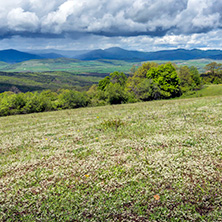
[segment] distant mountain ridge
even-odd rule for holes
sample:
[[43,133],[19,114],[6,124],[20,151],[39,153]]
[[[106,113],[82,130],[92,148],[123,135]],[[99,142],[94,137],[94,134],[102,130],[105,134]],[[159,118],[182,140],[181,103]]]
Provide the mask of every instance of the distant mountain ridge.
[[1,50],[0,53],[0,61],[10,63],[16,63],[25,61],[35,59],[40,59],[44,58],[38,55],[28,53],[19,51],[13,49],[9,49],[7,50]]
[[202,59],[206,58],[209,59],[221,59],[222,57],[222,51],[220,50],[205,50],[207,51],[197,49],[189,50],[181,49],[171,50],[167,50],[152,52],[131,51],[122,49],[117,47],[107,49],[103,50],[99,49],[100,50],[94,50],[87,53],[79,56],[77,59],[86,60],[107,59],[126,60],[135,61],[156,60],[181,60]]
[[159,60],[165,60],[169,61],[178,60],[206,59],[222,60],[222,50],[206,50],[194,49],[190,50],[182,49],[171,50],[167,50],[152,52],[147,52],[126,50],[118,47],[112,47],[104,50],[100,49],[88,51],[89,50],[78,50],[74,51],[70,50],[64,51],[66,50],[38,50],[26,52],[17,51],[12,49],[0,51],[0,61],[11,63],[16,63],[34,59],[48,59],[69,58],[83,60],[89,60],[110,59],[115,60],[136,61]]

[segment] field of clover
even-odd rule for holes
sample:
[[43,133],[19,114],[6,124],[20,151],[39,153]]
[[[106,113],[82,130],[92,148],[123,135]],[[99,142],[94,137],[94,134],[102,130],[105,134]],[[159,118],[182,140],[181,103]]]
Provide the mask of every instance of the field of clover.
[[222,221],[222,96],[162,101],[78,109],[25,115],[0,117],[0,221],[164,221]]

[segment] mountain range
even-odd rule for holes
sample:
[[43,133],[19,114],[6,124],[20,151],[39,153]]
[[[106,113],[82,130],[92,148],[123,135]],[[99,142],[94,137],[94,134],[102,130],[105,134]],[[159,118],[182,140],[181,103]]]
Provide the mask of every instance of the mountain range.
[[10,63],[16,63],[36,59],[49,59],[66,58],[70,58],[82,60],[89,60],[110,59],[115,60],[136,61],[159,60],[168,60],[166,61],[179,60],[206,59],[222,60],[222,50],[202,50],[196,49],[188,50],[184,49],[168,50],[152,52],[133,51],[127,50],[117,47],[112,47],[104,50],[100,49],[94,50],[78,50],[74,51],[70,50],[64,51],[66,50],[57,50],[53,49],[41,50],[32,50],[24,52],[18,51],[13,49],[3,50],[0,51],[0,61]]

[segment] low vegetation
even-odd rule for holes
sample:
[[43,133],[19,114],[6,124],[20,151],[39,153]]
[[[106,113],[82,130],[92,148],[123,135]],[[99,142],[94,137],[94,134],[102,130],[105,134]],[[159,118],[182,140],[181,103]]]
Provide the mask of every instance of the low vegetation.
[[[108,76],[98,81],[98,85],[93,84],[88,91],[82,92],[71,89],[49,90],[21,93],[15,85],[12,92],[4,92],[0,94],[0,113],[1,119],[0,132],[1,136],[0,145],[0,221],[186,221],[222,221],[222,109],[222,77],[221,64],[211,63],[206,66],[206,72],[200,75],[196,67],[178,66],[170,63],[160,64],[147,62],[138,67],[132,67],[130,77],[121,72],[113,72]],[[166,100],[159,99],[177,98],[181,97],[199,97],[197,98]],[[42,83],[46,81],[52,73],[45,73]],[[35,73],[31,73],[33,79],[28,81],[39,79]],[[70,73],[66,73],[67,79],[72,78]],[[121,103],[135,103],[131,104],[113,105]],[[6,73],[5,78],[9,77],[10,73]],[[29,114],[24,116],[13,114]]]
[[31,92],[35,91],[50,90],[55,91],[61,89],[74,89],[80,91],[88,90],[91,85],[98,83],[98,81],[102,79],[103,75],[99,74],[86,75],[72,74],[74,73],[54,71],[52,72],[0,72],[0,93],[6,91],[12,91],[17,93],[20,92]]
[[187,99],[152,101],[142,103],[115,105],[32,114],[24,116],[19,115],[5,117],[1,117],[0,132],[1,136],[0,145],[0,221],[164,221],[222,221],[222,112],[221,108],[222,102],[221,96]]
[[[0,116],[3,116],[17,114],[24,114],[38,112],[50,111],[64,109],[69,109],[90,106],[95,106],[111,104],[131,103],[135,102],[156,100],[163,99],[168,99],[183,96],[203,95],[197,92],[203,88],[203,84],[222,83],[222,75],[221,64],[211,63],[206,66],[207,73],[201,76],[196,67],[180,66],[179,68],[171,63],[161,64],[147,62],[137,68],[132,66],[130,77],[121,72],[114,72],[99,81],[97,85],[93,84],[87,92],[81,92],[70,89],[62,89],[53,91],[47,90],[36,92],[19,93],[19,89],[14,86],[12,88],[14,92],[5,92],[0,94]],[[52,87],[53,86],[52,79],[56,84],[60,84],[59,78],[54,76],[54,74],[47,73],[42,79],[40,78],[42,84],[49,81]],[[64,73],[63,79],[67,76],[67,84],[69,80],[73,80],[73,76],[68,73]],[[29,77],[28,81],[32,81],[32,79],[38,79],[38,74],[36,77],[32,72],[32,78]],[[6,79],[9,73],[5,73]],[[21,76],[28,75],[23,73]],[[56,75],[62,75],[61,73]]]

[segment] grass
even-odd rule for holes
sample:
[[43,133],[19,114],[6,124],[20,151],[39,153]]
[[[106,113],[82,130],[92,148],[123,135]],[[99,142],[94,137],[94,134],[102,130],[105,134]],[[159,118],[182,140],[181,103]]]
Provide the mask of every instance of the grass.
[[[102,74],[106,73],[111,73],[117,70],[120,72],[129,73],[132,66],[135,65],[137,66],[145,62],[135,62],[119,60],[110,60],[106,59],[87,61],[82,61],[74,59],[59,58],[60,59],[31,60],[19,63],[14,64],[10,64],[2,62],[0,62],[0,71],[13,72],[38,72],[57,71],[61,71],[70,72],[76,74],[81,74],[98,73]],[[200,73],[205,72],[204,67],[208,64],[214,61],[220,64],[221,60],[201,59],[195,60],[177,60],[171,61],[179,66],[184,65],[197,67]],[[159,64],[169,62],[165,60],[156,60],[150,62],[155,62]]]
[[36,60],[32,60],[14,64],[0,63],[0,70],[2,71],[13,72],[35,72],[58,71],[63,71],[70,72],[76,74],[80,74],[99,73],[103,74],[104,73],[110,73],[119,70],[120,72],[124,72],[129,73],[130,69],[135,62],[129,62],[118,60],[103,60],[87,61],[83,61],[72,59],[58,58],[60,59],[52,59]]
[[213,84],[211,85],[205,85],[203,88],[203,89],[196,91],[189,92],[188,94],[185,94],[181,97],[184,98],[189,98],[202,97],[215,96],[222,95],[222,84],[217,84],[219,85]]
[[222,221],[222,108],[222,96],[174,100],[89,108],[16,116],[2,117],[0,127],[0,221]]

